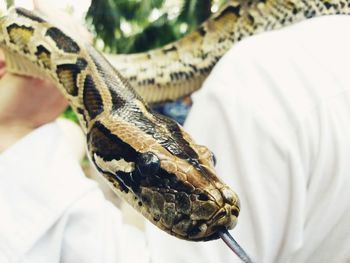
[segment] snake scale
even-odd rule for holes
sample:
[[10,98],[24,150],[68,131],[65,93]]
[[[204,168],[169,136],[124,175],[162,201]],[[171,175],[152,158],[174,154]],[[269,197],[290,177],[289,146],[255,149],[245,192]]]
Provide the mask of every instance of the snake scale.
[[233,44],[248,36],[268,30],[277,29],[310,18],[322,15],[343,14],[350,14],[350,0],[268,0],[248,1],[229,1],[226,6],[204,23],[194,32],[177,41],[162,48],[139,54],[115,56],[111,58],[114,67],[97,51],[89,45],[69,35],[37,14],[21,8],[12,8],[7,15],[0,19],[0,46],[5,52],[8,71],[18,74],[51,79],[63,93],[78,116],[82,128],[86,135],[89,157],[111,188],[159,228],[182,239],[199,241],[217,239],[220,228],[232,229],[236,224],[240,209],[238,196],[216,176],[214,168],[215,158],[207,147],[196,144],[180,125],[173,121],[152,111],[146,103],[157,103],[175,99],[190,94],[199,88],[215,64]]

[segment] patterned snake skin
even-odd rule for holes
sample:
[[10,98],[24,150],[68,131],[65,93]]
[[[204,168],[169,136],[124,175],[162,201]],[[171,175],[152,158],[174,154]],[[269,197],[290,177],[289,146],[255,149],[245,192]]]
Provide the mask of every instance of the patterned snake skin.
[[[247,1],[243,4],[231,0],[225,8],[205,23],[196,31],[175,43],[160,49],[137,55],[117,56],[114,61],[128,81],[97,52],[90,46],[68,35],[61,29],[51,24],[38,15],[21,8],[11,9],[8,15],[0,19],[0,46],[5,52],[8,71],[23,75],[52,79],[65,96],[78,116],[82,128],[86,135],[89,154],[90,158],[112,189],[161,229],[180,238],[190,240],[210,240],[218,238],[218,232],[223,228],[232,229],[236,224],[240,206],[238,196],[216,176],[214,168],[215,159],[212,153],[204,146],[196,144],[184,130],[175,122],[151,111],[145,102],[154,103],[175,99],[190,93],[199,88],[201,84],[220,57],[236,42],[248,36],[267,30],[279,28],[304,19],[322,15],[349,13],[350,0],[344,1],[319,0],[315,1],[289,0],[283,1]],[[135,86],[141,96],[131,87]]]
[[323,15],[344,14],[350,14],[350,1],[344,0],[231,0],[223,8],[204,23],[194,32],[187,35],[178,41],[161,48],[142,53],[129,55],[111,55],[107,57],[112,63],[148,103],[160,103],[166,101],[172,101],[190,94],[199,88],[217,62],[227,51],[232,45],[249,36],[266,31],[280,28],[307,19]]

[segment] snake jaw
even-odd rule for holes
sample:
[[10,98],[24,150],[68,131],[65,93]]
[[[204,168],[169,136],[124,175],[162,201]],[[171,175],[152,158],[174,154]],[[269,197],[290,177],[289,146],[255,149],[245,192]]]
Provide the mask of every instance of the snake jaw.
[[217,232],[224,228],[228,229],[232,229],[236,226],[240,210],[240,202],[236,194],[225,185],[222,192],[223,196],[227,196],[227,192],[229,192],[229,198],[225,197],[223,198],[224,202],[222,206],[212,215],[210,219],[205,222],[205,226],[203,225],[198,226],[199,232],[192,236],[190,236],[190,239],[196,241],[208,241],[220,238]]

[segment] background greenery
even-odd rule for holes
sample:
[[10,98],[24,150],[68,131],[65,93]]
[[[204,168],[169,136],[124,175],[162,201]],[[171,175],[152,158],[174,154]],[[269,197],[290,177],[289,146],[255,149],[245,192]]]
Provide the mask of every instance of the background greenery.
[[185,34],[195,29],[198,25],[210,16],[212,8],[221,4],[224,0],[150,0],[146,1],[142,0],[92,0],[92,4],[88,11],[86,18],[91,30],[95,35],[95,43],[98,48],[104,51],[114,53],[133,53],[140,52],[162,46],[179,38]]

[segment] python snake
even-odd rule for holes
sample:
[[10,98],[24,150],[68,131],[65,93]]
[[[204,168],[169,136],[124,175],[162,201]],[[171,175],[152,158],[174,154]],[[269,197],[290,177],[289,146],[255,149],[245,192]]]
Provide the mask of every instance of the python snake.
[[71,37],[36,14],[20,8],[15,8],[0,20],[0,47],[5,51],[7,71],[18,74],[39,77],[49,77],[63,93],[78,116],[82,128],[86,135],[89,154],[92,161],[111,187],[154,224],[169,233],[183,239],[198,240],[217,238],[216,231],[219,226],[231,228],[235,225],[239,211],[238,199],[235,193],[215,176],[213,155],[206,147],[195,144],[188,134],[175,122],[151,111],[139,95],[135,93],[127,81],[96,51],[88,44],[75,40]]
[[240,208],[239,200],[236,194],[217,177],[214,169],[215,159],[212,153],[204,146],[196,144],[186,132],[175,122],[153,112],[146,103],[158,103],[187,95],[198,89],[217,61],[233,44],[248,36],[268,30],[275,29],[309,18],[321,15],[342,14],[350,14],[350,0],[343,1],[321,0],[308,1],[304,0],[262,0],[260,1],[230,1],[224,9],[214,15],[197,30],[182,39],[163,48],[135,55],[119,55],[111,59],[120,73],[98,52],[89,45],[70,36],[61,29],[34,13],[21,8],[13,8],[7,15],[0,19],[0,47],[5,51],[7,70],[17,74],[51,79],[66,97],[79,119],[82,128],[86,135],[89,155],[92,161],[114,191],[119,194],[153,223],[166,232],[183,239],[199,241],[216,239],[220,228],[232,229],[236,224]]

